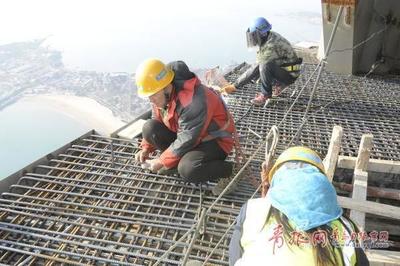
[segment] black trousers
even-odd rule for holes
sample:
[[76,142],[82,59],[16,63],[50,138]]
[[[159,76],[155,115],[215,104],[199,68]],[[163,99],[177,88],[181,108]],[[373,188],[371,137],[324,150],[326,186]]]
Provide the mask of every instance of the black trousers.
[[253,79],[257,80],[260,76],[261,84],[261,91],[264,96],[271,97],[272,95],[272,86],[274,82],[278,82],[285,86],[293,83],[297,78],[293,77],[288,71],[278,65],[274,62],[269,62],[265,63],[259,64],[254,64],[241,75],[233,85],[241,86]]
[[[231,175],[233,167],[232,163],[225,161],[227,155],[219,145],[216,140],[210,140],[212,141],[202,142],[197,146],[182,156],[177,168],[180,175],[187,182],[197,183],[216,180],[220,178],[225,178]],[[144,138],[155,147],[161,151],[163,151],[168,148],[173,141],[177,138],[177,134],[171,131],[162,123],[154,119],[150,119],[144,124],[142,132],[143,138]]]
[[275,80],[285,86],[288,85],[292,84],[296,79],[286,70],[277,65],[276,63],[272,62],[267,62],[269,63],[259,65],[259,68],[261,80],[261,90],[264,95],[270,97],[272,96],[272,85],[274,81]]

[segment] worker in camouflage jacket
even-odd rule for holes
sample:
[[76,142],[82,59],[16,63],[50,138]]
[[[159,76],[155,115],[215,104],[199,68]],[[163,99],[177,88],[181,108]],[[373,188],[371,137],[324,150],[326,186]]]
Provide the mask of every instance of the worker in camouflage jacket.
[[247,41],[247,45],[250,49],[254,47],[257,49],[256,62],[232,84],[230,84],[222,89],[223,92],[231,92],[247,83],[252,79],[256,80],[260,78],[261,82],[261,90],[251,102],[256,105],[263,105],[267,99],[271,98],[273,93],[272,90],[273,83],[277,84],[275,93],[279,94],[281,88],[292,84],[298,77],[300,73],[300,66],[303,60],[297,56],[290,43],[282,36],[275,32],[271,31],[272,27],[270,23],[264,18],[261,17],[256,19],[246,32]]
[[[234,136],[235,126],[232,117],[219,94],[202,84],[195,74],[191,72],[186,64],[181,61],[175,61],[166,65],[158,59],[149,59],[142,63],[136,73],[136,82],[139,96],[148,97],[152,105],[152,118],[144,124],[142,132],[143,138],[140,151],[136,154],[136,160],[142,163],[146,162],[149,169],[160,174],[165,174],[178,172],[185,181],[194,183],[219,180],[217,184],[213,189],[213,194],[220,194],[231,181],[233,164],[224,160],[234,147]],[[150,153],[157,149],[161,151],[161,155],[157,159],[148,160]]]

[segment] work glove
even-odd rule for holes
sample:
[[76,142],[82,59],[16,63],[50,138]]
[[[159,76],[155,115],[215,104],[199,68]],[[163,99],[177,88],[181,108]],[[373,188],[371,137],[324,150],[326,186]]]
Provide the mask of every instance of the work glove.
[[164,175],[178,175],[178,171],[176,167],[172,168],[167,168],[164,166],[158,170],[157,174]]
[[144,163],[149,157],[150,152],[146,149],[142,149],[144,150],[140,150],[139,152],[135,154],[135,159],[137,162]]
[[261,191],[262,197],[265,197],[268,191],[270,184],[268,180],[268,174],[272,167],[272,165],[266,165],[268,164],[264,161],[262,164],[261,179]]
[[236,91],[236,87],[232,84],[229,84],[225,86],[220,89],[219,92],[222,94],[228,94],[232,93]]
[[146,163],[148,164],[148,168],[151,172],[156,173],[163,167],[163,165],[159,159],[157,158],[158,159],[147,160]]

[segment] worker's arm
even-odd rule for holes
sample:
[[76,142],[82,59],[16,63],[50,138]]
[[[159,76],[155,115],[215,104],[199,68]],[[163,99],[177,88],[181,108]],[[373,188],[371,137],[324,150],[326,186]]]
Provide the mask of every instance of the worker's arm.
[[135,154],[135,160],[138,162],[143,163],[149,158],[150,150],[146,149],[143,149],[143,147],[140,151]]
[[[139,151],[135,154],[135,160],[138,162],[143,163],[149,158],[149,154],[155,150],[155,148],[153,145],[143,138],[142,137],[141,145],[140,143],[141,150]],[[151,118],[159,121],[162,122],[159,112],[154,105],[153,107],[152,105],[152,113]]]
[[247,203],[245,203],[242,207],[238,216],[236,219],[236,224],[235,224],[233,233],[230,241],[229,248],[229,265],[232,266],[241,258],[243,254],[243,250],[241,246],[240,241],[242,236],[243,224],[246,217],[244,216],[246,215]]
[[204,129],[206,131],[207,111],[207,104],[204,86],[196,89],[192,98],[192,102],[185,106],[183,106],[179,113],[179,121],[178,119],[179,128],[176,139],[160,156],[161,163],[167,168],[171,168],[177,166],[181,157],[189,151],[199,144],[201,135]]
[[252,65],[232,84],[236,87],[236,88],[242,86],[247,83],[251,81],[253,79],[258,79],[260,76],[259,68],[259,64],[257,63],[256,63]]

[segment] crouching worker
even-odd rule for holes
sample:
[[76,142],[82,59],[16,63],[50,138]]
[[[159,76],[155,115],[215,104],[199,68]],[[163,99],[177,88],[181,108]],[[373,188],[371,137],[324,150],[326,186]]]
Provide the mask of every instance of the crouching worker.
[[242,208],[236,222],[236,226],[230,242],[229,254],[230,265],[369,265],[367,258],[357,239],[351,240],[354,236],[358,236],[358,229],[352,221],[342,215],[342,209],[338,204],[335,189],[326,177],[321,159],[314,151],[304,147],[292,147],[281,154],[269,173],[267,178],[270,186],[265,198],[253,199],[249,200]]
[[[272,30],[272,26],[263,16],[255,19],[246,32],[247,44],[249,48],[257,48],[256,62],[232,84],[226,86],[221,90],[224,92],[231,92],[247,83],[252,79],[256,80],[260,78],[261,82],[261,90],[252,101],[254,105],[259,106],[264,105],[266,101],[274,95],[280,95],[281,89],[295,82],[300,74],[300,66],[303,58],[299,58],[288,40]],[[273,92],[273,83],[279,84]]]
[[[234,145],[233,135],[235,128],[232,117],[218,94],[201,84],[200,80],[192,73],[184,62],[180,61],[172,62],[167,65],[156,59],[150,59],[143,62],[136,71],[136,82],[139,96],[148,98],[152,105],[152,118],[145,123],[142,130],[143,140],[141,146],[141,151],[136,154],[135,159],[142,163],[146,161],[150,170],[161,174],[176,171],[185,181],[195,183],[218,180],[217,184],[213,189],[214,194],[219,195],[231,179],[233,164],[224,160],[231,151]],[[163,151],[157,159],[148,160],[149,154],[156,149]]]

